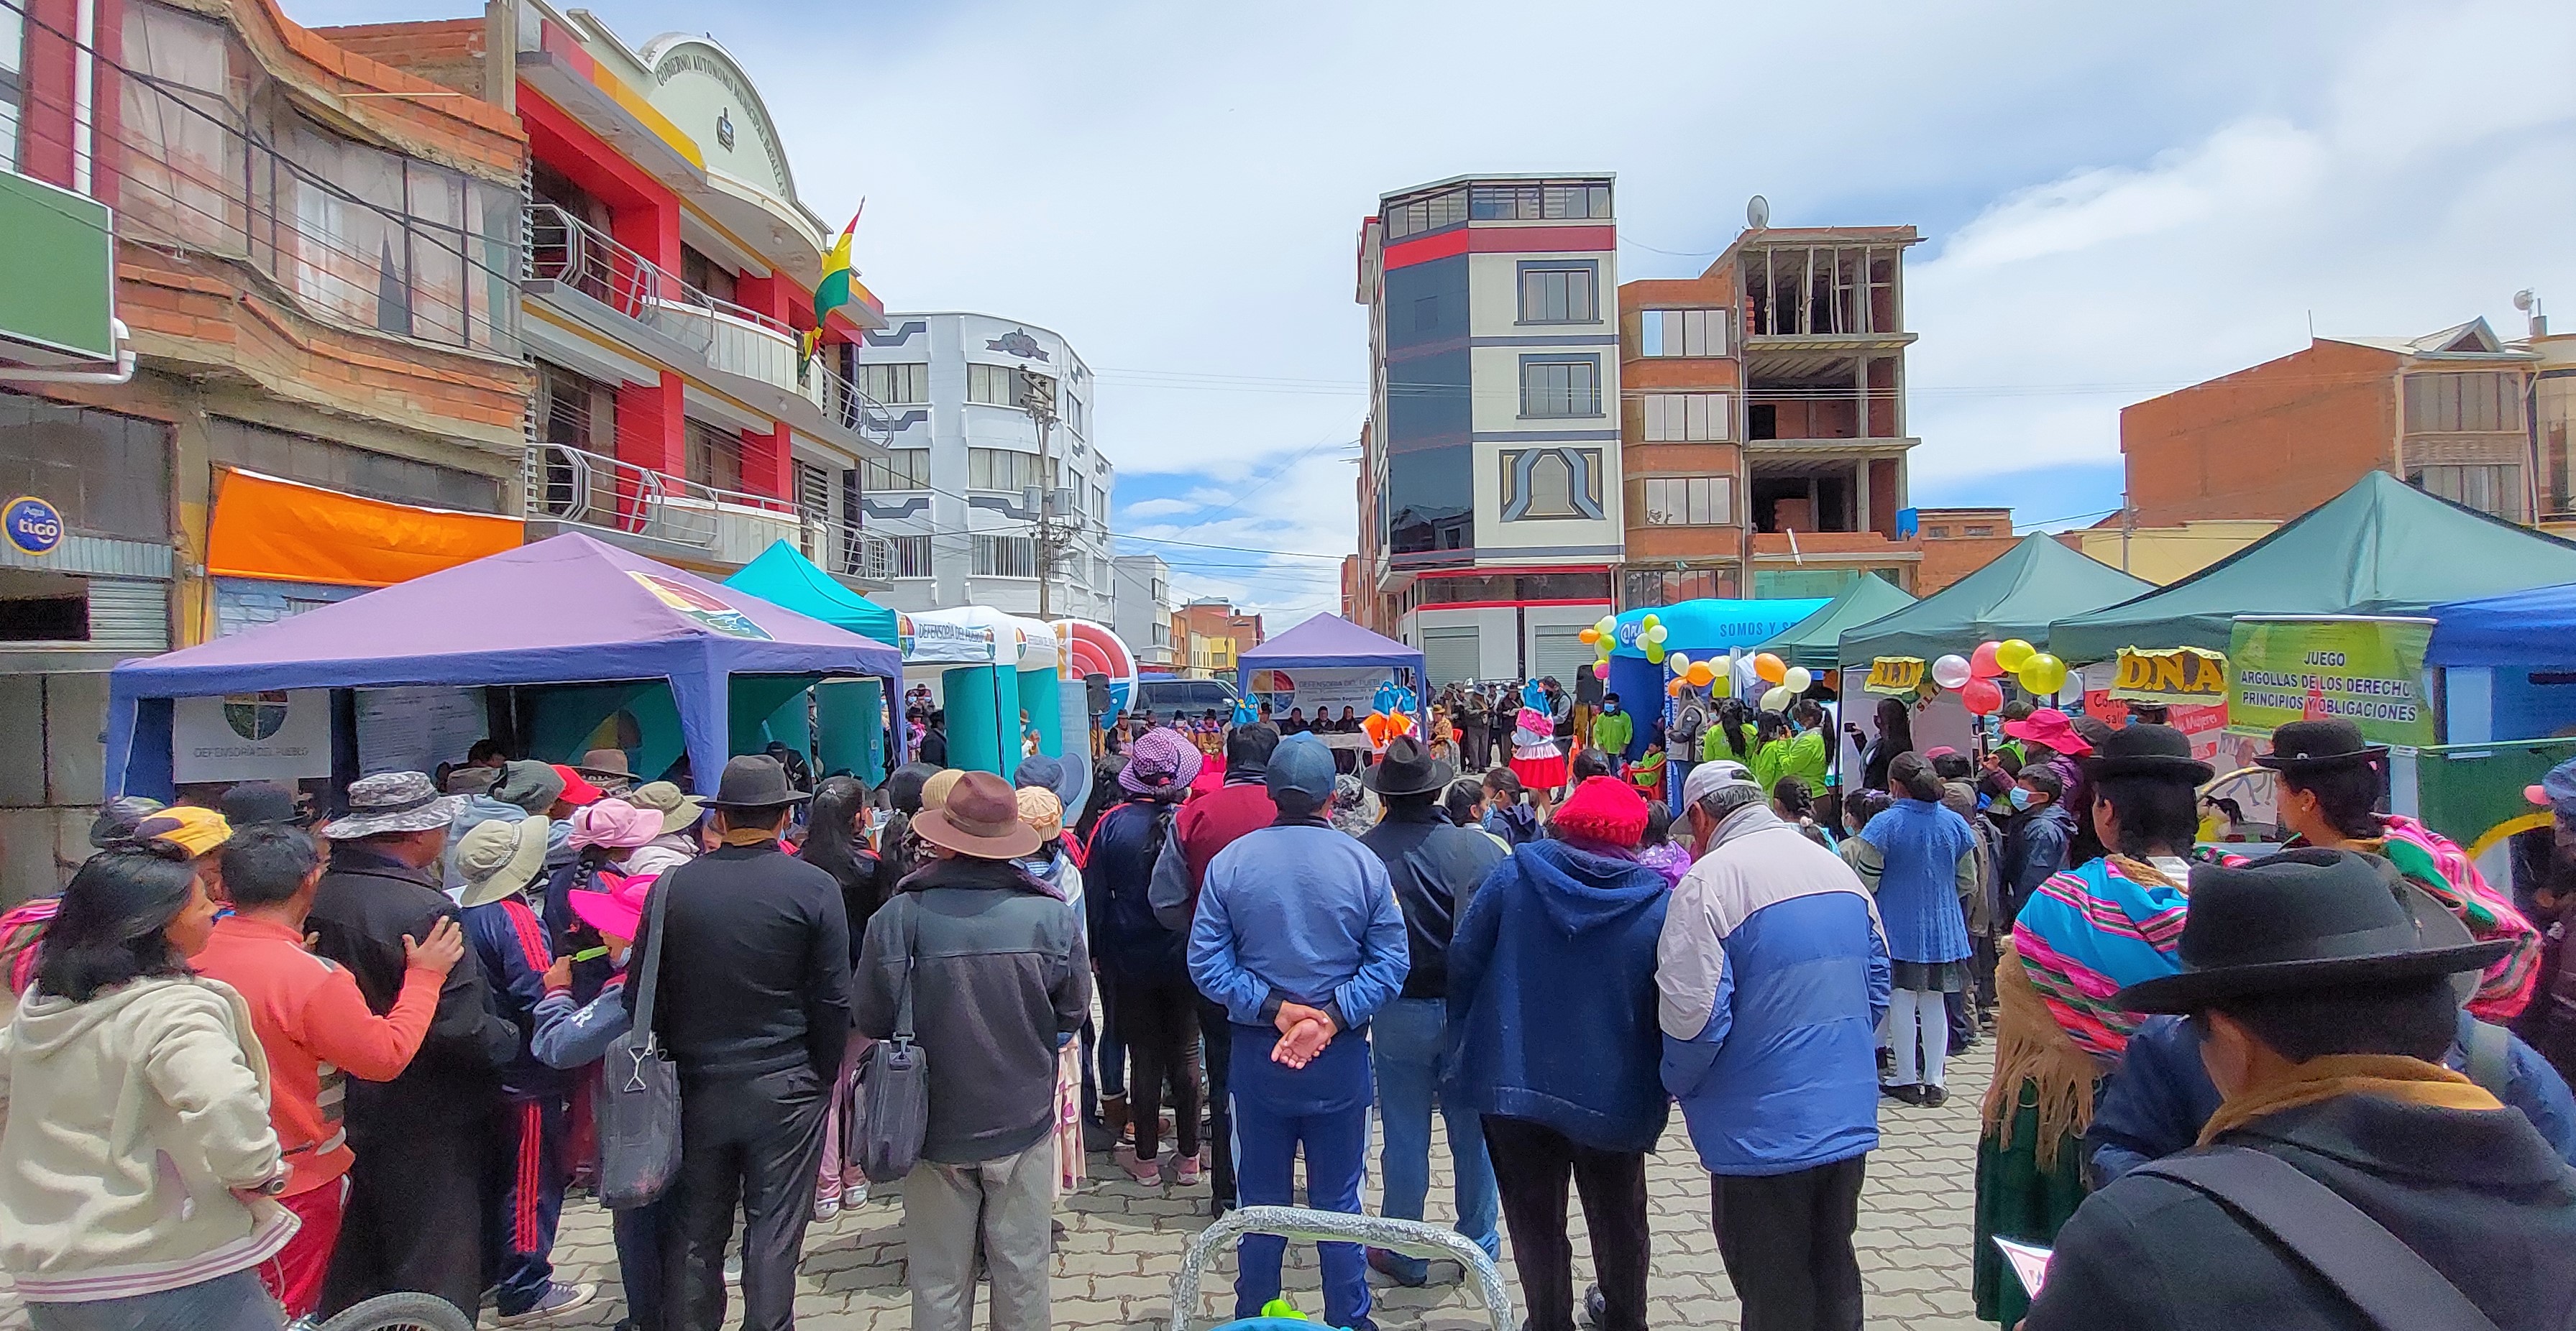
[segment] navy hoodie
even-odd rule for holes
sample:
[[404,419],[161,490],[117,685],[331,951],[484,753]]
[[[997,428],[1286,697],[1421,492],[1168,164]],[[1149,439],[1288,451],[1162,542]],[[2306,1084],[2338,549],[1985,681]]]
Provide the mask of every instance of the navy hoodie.
[[1666,1126],[1669,1104],[1658,1070],[1663,1046],[1657,1017],[1656,952],[1670,894],[1660,871],[1631,859],[1552,839],[1522,845],[1489,873],[1461,917],[1448,954],[1448,1035],[1457,1055],[1451,1090],[1472,1111],[1534,1121],[1590,1148],[1634,1153],[1652,1149]]

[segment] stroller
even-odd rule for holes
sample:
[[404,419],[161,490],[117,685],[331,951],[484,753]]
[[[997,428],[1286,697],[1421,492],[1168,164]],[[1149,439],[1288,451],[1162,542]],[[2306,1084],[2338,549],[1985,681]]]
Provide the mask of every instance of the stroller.
[[[1284,1206],[1255,1206],[1232,1211],[1192,1240],[1173,1279],[1170,1331],[1189,1331],[1189,1320],[1199,1307],[1203,1276],[1210,1259],[1245,1234],[1260,1233],[1300,1241],[1361,1243],[1421,1258],[1449,1257],[1461,1261],[1496,1331],[1512,1331],[1517,1325],[1509,1295],[1497,1266],[1477,1244],[1451,1230],[1420,1222]],[[1316,1331],[1319,1323],[1266,1310],[1264,1316],[1224,1322],[1212,1331]]]

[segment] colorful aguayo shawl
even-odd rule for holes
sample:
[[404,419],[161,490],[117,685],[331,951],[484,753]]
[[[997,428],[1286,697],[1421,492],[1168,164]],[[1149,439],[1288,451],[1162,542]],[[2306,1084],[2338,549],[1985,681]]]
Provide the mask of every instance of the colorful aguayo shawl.
[[2187,909],[2187,889],[2139,860],[2112,854],[2047,879],[2024,907],[2013,932],[2014,947],[2047,1011],[2072,1040],[2107,1069],[2118,1060],[2141,1018],[2116,1006],[2111,998],[2127,985],[2179,971],[2177,951]]
[[2488,966],[2468,1007],[2472,1015],[2489,1023],[2508,1024],[2526,1007],[2538,974],[2541,940],[2538,930],[2487,883],[2460,847],[2412,819],[2399,815],[2386,815],[2384,840],[2376,847],[2366,842],[2360,845],[2384,855],[2401,873],[2434,896],[2459,917],[2477,941],[2512,939],[2515,948]]

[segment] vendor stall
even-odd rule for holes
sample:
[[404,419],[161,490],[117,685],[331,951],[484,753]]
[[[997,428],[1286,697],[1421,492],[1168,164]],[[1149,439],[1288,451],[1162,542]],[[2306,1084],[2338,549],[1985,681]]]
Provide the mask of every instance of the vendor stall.
[[2540,738],[2576,733],[2576,583],[2562,583],[2480,599],[2446,602],[2432,607],[2433,628],[2425,662],[2443,672],[2447,739],[2453,743]]
[[[1738,599],[1698,598],[1660,607],[1632,609],[1611,619],[1606,689],[1620,694],[1624,707],[1639,717],[1671,716],[1668,685],[1676,676],[1687,679],[1690,662],[1708,663],[1716,680],[1729,680],[1730,657],[1746,655],[1751,647],[1813,617],[1831,603],[1823,598]],[[1651,731],[1641,719],[1624,756],[1632,759],[1642,756]],[[1748,674],[1736,682],[1750,687]]]
[[1805,667],[1812,671],[1839,669],[1842,664],[1839,653],[1840,637],[1845,631],[1869,624],[1916,603],[1917,599],[1874,574],[1864,573],[1833,600],[1787,629],[1754,646],[1753,651],[1773,653],[1789,665]]
[[1411,720],[1417,725],[1428,722],[1421,690],[1426,668],[1423,652],[1334,614],[1318,614],[1237,656],[1238,689],[1245,695],[1272,702],[1275,716],[1284,716],[1291,706],[1316,706],[1327,697],[1356,709],[1371,708],[1381,685],[1391,682],[1412,690],[1415,704]]
[[1861,669],[1880,657],[1929,660],[1944,654],[1963,654],[1982,642],[2018,639],[2068,660],[2051,636],[2051,624],[2152,591],[2152,585],[2090,558],[2043,534],[2032,534],[1992,562],[1941,591],[1841,635],[1838,655],[1843,666]]
[[[175,714],[180,700],[222,698],[222,719],[249,743],[266,737],[271,709],[283,720],[298,691],[383,689],[404,686],[583,686],[631,695],[645,689],[665,689],[682,743],[636,768],[657,773],[684,748],[691,773],[709,779],[733,752],[753,750],[737,721],[759,718],[817,679],[844,674],[894,678],[900,665],[895,649],[582,535],[570,534],[492,555],[197,647],[120,665],[111,675],[104,780],[108,792],[167,796],[173,780]],[[551,758],[576,758],[589,727],[566,726]]]

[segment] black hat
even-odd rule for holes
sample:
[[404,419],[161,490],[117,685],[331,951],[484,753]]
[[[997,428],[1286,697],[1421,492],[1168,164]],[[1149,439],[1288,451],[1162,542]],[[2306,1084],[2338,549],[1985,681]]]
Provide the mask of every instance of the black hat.
[[2198,785],[2211,779],[2215,769],[2208,763],[2192,757],[2189,737],[2171,726],[2137,724],[2115,731],[2094,745],[2094,753],[2085,764],[2086,775],[2098,779],[2148,775]]
[[2356,723],[2340,717],[2322,720],[2289,722],[2275,729],[2272,753],[2254,757],[2254,764],[2275,770],[2294,773],[2325,770],[2369,763],[2388,755],[2388,746],[2368,743]]
[[2198,865],[2191,872],[2190,908],[2179,944],[2182,973],[2141,982],[2118,992],[2113,1001],[2122,1008],[2144,1013],[2188,1013],[2231,998],[2367,982],[2397,982],[2480,970],[2512,948],[2510,940],[2460,942],[2456,931],[2427,929],[2404,905],[2369,858],[2349,851],[2303,848],[2255,860],[2240,866]]
[[1387,796],[1422,794],[1444,790],[1455,774],[1450,764],[1432,757],[1420,739],[1411,735],[1400,735],[1390,741],[1381,759],[1367,771],[1365,779],[1370,789]]
[[744,755],[730,759],[722,772],[716,795],[707,802],[720,809],[768,809],[803,802],[812,797],[807,793],[793,788],[782,765],[776,759],[763,755]]
[[261,825],[301,826],[307,819],[297,806],[297,793],[285,785],[267,781],[252,781],[233,785],[220,800],[220,810],[234,827]]

